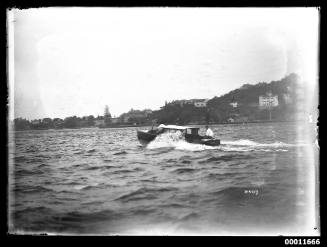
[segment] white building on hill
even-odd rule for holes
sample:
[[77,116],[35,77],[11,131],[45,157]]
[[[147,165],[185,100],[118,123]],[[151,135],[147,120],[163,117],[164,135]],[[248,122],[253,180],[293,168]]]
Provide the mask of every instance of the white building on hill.
[[194,99],[193,102],[195,107],[206,107],[207,105],[207,103],[208,99]]
[[279,105],[278,100],[278,95],[273,95],[270,93],[268,93],[264,96],[259,96],[259,107],[263,109],[266,108],[268,108],[275,107]]
[[292,103],[292,99],[290,95],[288,94],[283,94],[283,97],[286,104],[291,104]]

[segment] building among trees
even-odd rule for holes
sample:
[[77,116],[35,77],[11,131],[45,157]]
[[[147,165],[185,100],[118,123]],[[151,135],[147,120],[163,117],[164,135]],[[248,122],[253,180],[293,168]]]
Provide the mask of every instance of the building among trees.
[[[206,107],[209,99],[192,99],[188,100],[175,100],[170,103],[165,102],[165,107],[168,105],[180,105],[178,106],[182,107],[190,105],[194,105],[196,107]],[[162,110],[164,107],[161,107]]]
[[207,107],[207,103],[208,99],[196,99],[192,100],[192,101],[195,107]]
[[279,105],[278,100],[278,95],[273,95],[270,92],[263,96],[259,96],[259,105],[260,109],[264,109],[268,108],[277,107]]

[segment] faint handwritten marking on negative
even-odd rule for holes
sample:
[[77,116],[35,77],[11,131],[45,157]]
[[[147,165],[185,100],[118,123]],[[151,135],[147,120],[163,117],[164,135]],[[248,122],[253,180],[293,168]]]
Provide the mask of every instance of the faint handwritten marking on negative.
[[260,192],[256,189],[252,190],[244,190],[245,195],[246,194],[250,194],[255,195],[257,196],[259,193]]

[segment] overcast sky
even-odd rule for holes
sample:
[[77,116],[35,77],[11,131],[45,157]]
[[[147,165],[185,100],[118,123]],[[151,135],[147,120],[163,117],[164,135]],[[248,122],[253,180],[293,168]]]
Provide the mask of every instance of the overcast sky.
[[313,85],[317,77],[318,13],[317,8],[288,8],[256,9],[244,8],[239,9],[217,8],[40,8],[24,10],[11,10],[8,15],[9,20],[10,62],[10,117],[23,117],[29,119],[92,115],[103,115],[105,105],[108,105],[111,113],[117,116],[131,109],[157,109],[167,101],[176,99],[209,98],[222,95],[247,83],[252,84],[280,79],[292,72],[298,73],[304,80]]

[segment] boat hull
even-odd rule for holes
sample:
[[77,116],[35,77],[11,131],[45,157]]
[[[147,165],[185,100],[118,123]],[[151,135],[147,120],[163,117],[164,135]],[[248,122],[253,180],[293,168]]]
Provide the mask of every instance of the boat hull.
[[157,135],[155,134],[144,131],[137,131],[137,137],[139,141],[143,144],[146,144],[150,142],[155,139]]
[[185,138],[186,141],[190,143],[206,145],[211,146],[216,146],[220,145],[220,140],[218,139],[210,138],[202,136],[196,135],[186,135]]
[[206,145],[209,146],[219,146],[220,144],[220,140],[218,139],[212,139],[210,140],[202,140],[200,144]]

